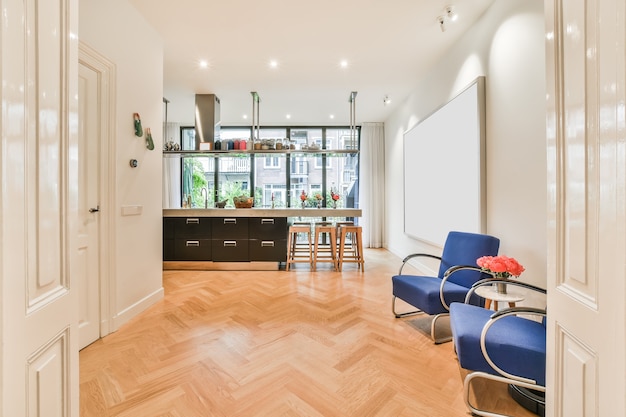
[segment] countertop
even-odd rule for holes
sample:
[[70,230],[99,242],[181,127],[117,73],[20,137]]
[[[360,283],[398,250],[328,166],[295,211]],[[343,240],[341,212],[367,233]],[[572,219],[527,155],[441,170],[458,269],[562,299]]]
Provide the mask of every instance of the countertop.
[[226,208],[222,209],[216,208],[203,209],[197,208],[191,209],[163,209],[163,217],[262,217],[358,217],[362,217],[362,209],[346,208],[323,208],[319,209],[315,208],[277,208],[273,209],[269,208]]

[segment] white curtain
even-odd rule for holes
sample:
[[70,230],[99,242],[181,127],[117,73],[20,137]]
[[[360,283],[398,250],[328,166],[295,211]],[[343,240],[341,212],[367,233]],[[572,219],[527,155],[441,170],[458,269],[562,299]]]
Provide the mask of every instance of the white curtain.
[[[163,160],[163,183],[162,202],[163,208],[180,208],[182,200],[180,187],[181,183],[180,172],[181,174],[181,160],[180,155],[167,155]],[[180,144],[180,123],[164,123],[163,130],[163,142],[173,141]]]
[[360,174],[359,203],[363,213],[360,223],[362,227],[364,247],[379,248],[383,246],[384,208],[385,191],[384,186],[384,123],[363,123],[361,127]]

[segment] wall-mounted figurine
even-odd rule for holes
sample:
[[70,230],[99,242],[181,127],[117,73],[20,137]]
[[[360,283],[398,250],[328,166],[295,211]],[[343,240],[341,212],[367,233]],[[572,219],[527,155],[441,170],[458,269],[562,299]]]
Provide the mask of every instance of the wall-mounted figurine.
[[144,136],[143,135],[143,131],[140,117],[139,113],[134,113],[133,116],[134,122],[135,136],[140,137]]
[[150,128],[146,128],[146,145],[147,149],[152,150],[154,149],[154,143],[151,135],[151,131]]

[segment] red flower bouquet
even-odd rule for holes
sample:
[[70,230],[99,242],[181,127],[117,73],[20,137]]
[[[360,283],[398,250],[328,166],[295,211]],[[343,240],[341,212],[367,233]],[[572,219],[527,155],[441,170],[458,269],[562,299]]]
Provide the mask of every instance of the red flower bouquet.
[[500,278],[518,277],[523,273],[525,269],[516,259],[501,255],[499,256],[484,256],[477,259],[476,263],[484,271],[492,273],[495,277]]
[[333,208],[337,208],[337,203],[340,198],[340,195],[336,193],[331,189],[330,193],[332,201],[332,206]]

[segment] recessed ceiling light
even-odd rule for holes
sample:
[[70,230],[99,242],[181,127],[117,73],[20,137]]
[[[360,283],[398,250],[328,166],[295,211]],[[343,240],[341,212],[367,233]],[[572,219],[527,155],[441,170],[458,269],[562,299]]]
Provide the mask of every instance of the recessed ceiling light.
[[275,60],[270,60],[269,64],[270,68],[277,68],[278,66],[278,62]]
[[205,69],[203,68],[208,68],[209,64],[208,65],[208,61],[204,60],[200,60],[198,65],[200,66],[198,67]]
[[330,115],[330,119],[334,119],[335,116],[332,114]]
[[245,114],[241,117],[243,117],[243,119],[247,119],[248,118],[247,114]]
[[287,119],[290,119],[291,117],[290,113],[289,115],[288,113],[286,116]]
[[348,66],[348,61],[346,60],[342,60],[340,63],[340,67],[343,68],[347,68]]

